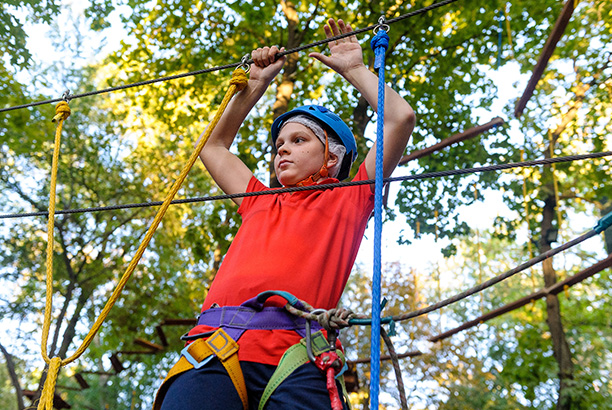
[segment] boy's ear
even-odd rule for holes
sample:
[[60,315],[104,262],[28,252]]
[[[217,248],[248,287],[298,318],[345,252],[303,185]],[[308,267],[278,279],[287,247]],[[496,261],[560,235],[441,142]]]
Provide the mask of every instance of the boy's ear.
[[331,152],[329,152],[328,155],[328,159],[327,164],[326,164],[328,169],[334,166],[338,163],[338,156]]

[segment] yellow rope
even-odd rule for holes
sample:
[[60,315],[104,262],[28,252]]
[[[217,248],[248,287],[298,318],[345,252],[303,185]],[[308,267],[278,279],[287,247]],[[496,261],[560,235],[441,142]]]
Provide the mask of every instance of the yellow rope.
[[57,159],[59,155],[59,147],[60,135],[63,121],[69,114],[69,107],[66,114],[67,103],[59,103],[53,120],[59,119],[56,134],[52,169],[49,211],[47,256],[47,291],[42,343],[42,354],[45,362],[50,365],[38,410],[53,410],[52,402],[57,378],[60,367],[70,363],[80,357],[87,348],[103,323],[137,265],[150,241],[172,201],[185,179],[233,96],[239,91],[245,88],[248,82],[248,78],[244,69],[240,68],[234,71],[229,88],[216,114],[171,189],[156,215],[140,246],[99,316],[80,346],[71,357],[61,360],[57,357],[49,360],[46,347],[50,325],[52,298],[52,276],[53,236],[55,201],[55,189],[57,174]]
[[61,138],[61,132],[63,127],[63,123],[69,116],[71,112],[67,102],[59,102],[56,107],[56,114],[51,121],[57,123],[55,136],[51,175],[48,224],[46,270],[46,299],[41,347],[42,357],[49,366],[46,382],[37,408],[53,410],[53,394],[58,372],[62,361],[58,358],[49,359],[47,351],[47,344],[51,318],[53,285],[53,268],[54,222],[57,172],[59,156],[59,149]]

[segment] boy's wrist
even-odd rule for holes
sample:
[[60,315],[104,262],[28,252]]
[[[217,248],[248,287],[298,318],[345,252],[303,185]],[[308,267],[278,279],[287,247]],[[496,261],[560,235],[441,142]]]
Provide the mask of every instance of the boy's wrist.
[[354,86],[358,88],[359,85],[362,80],[373,74],[365,65],[359,65],[361,66],[356,66],[346,71],[342,75],[346,80]]
[[269,86],[269,85],[262,81],[258,80],[249,79],[247,86],[239,94],[245,97],[252,97],[259,99],[263,95]]
[[250,78],[248,82],[248,86],[254,89],[259,89],[264,88],[262,89],[267,89],[271,81],[267,81],[259,78],[258,79],[254,79]]

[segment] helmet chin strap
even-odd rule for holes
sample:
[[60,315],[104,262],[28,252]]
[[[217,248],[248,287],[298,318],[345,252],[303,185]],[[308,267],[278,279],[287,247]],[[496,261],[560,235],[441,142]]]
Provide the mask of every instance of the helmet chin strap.
[[308,177],[296,183],[294,186],[307,186],[316,184],[319,179],[328,177],[329,175],[327,165],[329,158],[329,148],[328,135],[326,130],[324,130],[325,136],[325,146],[324,163],[320,169],[320,170],[316,172]]

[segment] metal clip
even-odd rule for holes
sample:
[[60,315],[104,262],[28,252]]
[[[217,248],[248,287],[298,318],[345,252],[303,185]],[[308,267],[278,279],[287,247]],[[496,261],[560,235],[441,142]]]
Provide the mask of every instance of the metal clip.
[[387,23],[386,25],[386,20],[384,16],[380,16],[378,20],[378,24],[375,28],[374,26],[373,33],[376,34],[379,30],[383,30],[386,34],[389,31],[390,27]]
[[[307,356],[312,363],[316,362],[315,361],[315,356],[313,352],[313,340],[311,332],[311,323],[309,319],[306,319],[305,326],[305,330],[306,334],[305,341],[307,352]],[[312,311],[311,310],[310,314],[315,315],[319,315],[327,311],[324,309],[316,309]],[[329,346],[328,347],[316,346],[319,351],[327,351],[332,349],[330,348],[335,348],[335,346],[332,346],[328,342]],[[335,345],[335,339],[333,344]],[[335,331],[334,334],[335,337]]]
[[198,360],[194,358],[188,350],[190,346],[186,346],[181,352],[181,354],[189,363],[193,365],[195,369],[198,369],[202,367],[208,363],[214,356],[215,355],[211,354],[208,356],[202,359],[202,361],[198,362]]
[[242,57],[240,65],[235,69],[242,69],[247,73],[249,73],[250,69],[250,65],[248,63],[249,58],[249,54],[246,54]]
[[73,97],[70,92],[70,90],[66,90],[62,96],[62,99],[63,101],[69,103],[72,98]]

